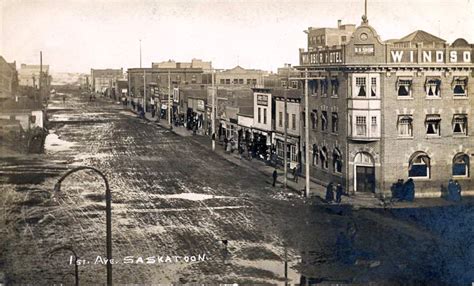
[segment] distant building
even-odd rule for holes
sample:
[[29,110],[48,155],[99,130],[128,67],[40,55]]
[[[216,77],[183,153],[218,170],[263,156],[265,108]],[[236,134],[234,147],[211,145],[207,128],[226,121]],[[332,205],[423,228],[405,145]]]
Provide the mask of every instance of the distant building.
[[226,70],[218,71],[215,76],[217,84],[222,85],[245,85],[251,87],[263,87],[264,83],[264,78],[270,74],[266,71],[253,69],[245,69],[239,66],[237,66],[234,68]]
[[16,94],[17,89],[18,85],[18,75],[16,69],[16,62],[12,63],[8,63],[1,55],[0,58],[0,101],[4,100],[11,97]]
[[212,72],[212,62],[207,62],[200,59],[192,59],[191,62],[177,62],[173,60],[166,61],[158,63],[152,63],[152,68],[173,69],[187,68],[188,69],[194,68],[195,69],[202,69],[203,73],[207,74]]
[[301,81],[293,79],[300,77],[300,72],[290,64],[286,64],[282,67],[278,68],[278,69],[276,74],[272,73],[265,77],[264,78],[264,88],[286,88],[288,84],[290,88],[302,88]]
[[450,45],[444,40],[423,31],[417,31],[397,40],[382,41],[365,16],[361,25],[356,28],[346,24],[345,34],[340,34],[341,26],[336,29],[312,29],[308,31],[308,51],[300,50],[300,64],[298,68],[303,76],[308,73],[309,104],[311,122],[308,147],[310,152],[310,172],[313,179],[325,185],[330,182],[341,183],[350,192],[356,194],[365,193],[390,197],[392,185],[399,179],[414,179],[417,197],[439,197],[442,193],[441,185],[446,186],[450,177],[458,180],[465,195],[474,193],[474,182],[470,168],[473,156],[474,142],[470,126],[474,126],[474,118],[472,114],[474,103],[474,78],[473,45],[460,38]]
[[108,96],[112,96],[112,92],[117,86],[117,81],[125,78],[124,77],[123,68],[119,69],[91,69],[91,77],[92,91],[100,93],[105,93],[106,91]]
[[[41,69],[40,65],[33,65],[21,64],[20,68],[18,72],[19,85],[21,86],[28,87],[39,88],[40,84],[39,82],[40,78],[40,73]],[[44,88],[49,89],[51,84],[52,78],[49,73],[49,65],[43,65],[42,68],[41,86]]]

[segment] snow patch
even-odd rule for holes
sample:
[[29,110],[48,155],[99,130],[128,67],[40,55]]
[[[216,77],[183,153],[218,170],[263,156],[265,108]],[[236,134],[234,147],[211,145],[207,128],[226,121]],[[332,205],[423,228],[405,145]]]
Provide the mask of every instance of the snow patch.
[[75,146],[75,143],[66,141],[61,139],[60,140],[58,135],[53,133],[51,133],[46,136],[45,143],[45,150],[54,152],[63,151],[69,150],[71,147]]

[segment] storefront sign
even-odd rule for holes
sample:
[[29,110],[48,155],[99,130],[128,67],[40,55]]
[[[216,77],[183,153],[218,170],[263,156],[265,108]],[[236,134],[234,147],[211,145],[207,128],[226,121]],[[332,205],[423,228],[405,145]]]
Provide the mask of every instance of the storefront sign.
[[356,55],[374,55],[374,45],[372,44],[366,44],[362,45],[355,45],[354,50],[354,51]]
[[258,94],[257,97],[257,105],[266,106],[268,106],[268,95],[260,94]]

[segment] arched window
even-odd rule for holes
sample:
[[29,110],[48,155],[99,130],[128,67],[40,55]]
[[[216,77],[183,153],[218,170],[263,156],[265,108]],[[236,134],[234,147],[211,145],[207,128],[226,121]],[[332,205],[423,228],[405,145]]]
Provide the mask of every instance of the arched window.
[[321,151],[320,152],[321,165],[323,169],[328,169],[328,164],[327,149],[326,147],[322,147]]
[[417,152],[411,156],[409,163],[409,168],[408,177],[430,178],[430,159],[428,155],[426,153],[422,152]]
[[461,153],[459,154],[458,154],[453,158],[452,173],[453,176],[457,176],[468,177],[469,175],[469,156],[465,154]]
[[342,158],[340,150],[337,148],[335,148],[333,152],[333,172],[336,173],[342,173]]
[[317,166],[319,163],[319,152],[318,148],[316,144],[313,144],[313,161],[312,159],[313,166]]

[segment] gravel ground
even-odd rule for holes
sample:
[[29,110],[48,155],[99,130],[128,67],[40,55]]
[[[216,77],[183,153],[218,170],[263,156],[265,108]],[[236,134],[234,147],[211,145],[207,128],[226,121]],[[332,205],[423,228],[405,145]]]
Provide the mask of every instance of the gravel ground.
[[[71,246],[84,262],[79,268],[80,282],[85,285],[105,282],[105,265],[95,263],[98,256],[105,257],[105,217],[104,184],[95,174],[85,171],[75,173],[65,180],[59,193],[53,193],[53,187],[59,176],[72,167],[83,165],[93,166],[105,172],[112,190],[113,242],[113,256],[118,263],[113,265],[113,283],[257,283],[284,284],[284,260],[289,260],[288,276],[291,283],[332,281],[354,283],[401,284],[458,284],[472,278],[465,268],[451,267],[448,272],[445,264],[461,262],[448,255],[453,237],[443,234],[443,227],[431,228],[424,223],[440,214],[419,210],[407,218],[402,210],[354,210],[349,207],[327,206],[316,200],[312,201],[293,196],[289,197],[269,184],[270,179],[249,167],[235,165],[200,145],[191,137],[180,137],[152,123],[141,120],[118,105],[102,99],[90,103],[85,99],[69,95],[65,105],[53,99],[49,112],[50,137],[44,154],[31,156],[3,156],[0,162],[0,236],[0,277],[6,284],[33,284],[74,283],[74,266],[70,264],[70,252],[63,250],[51,252],[54,248]],[[146,257],[182,256],[179,261],[147,263]],[[470,228],[455,238],[466,238],[473,233]],[[456,216],[445,216],[444,224],[451,225]],[[133,256],[131,264],[124,263],[124,257]],[[228,240],[227,248],[221,241]]]

